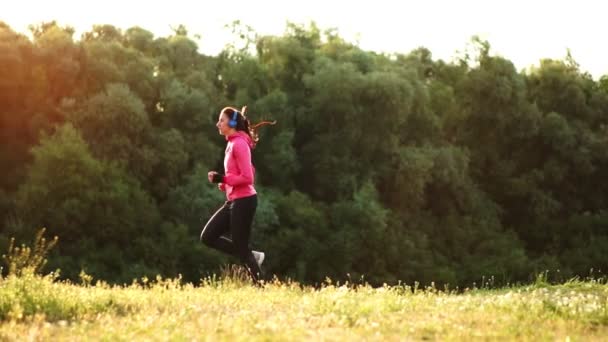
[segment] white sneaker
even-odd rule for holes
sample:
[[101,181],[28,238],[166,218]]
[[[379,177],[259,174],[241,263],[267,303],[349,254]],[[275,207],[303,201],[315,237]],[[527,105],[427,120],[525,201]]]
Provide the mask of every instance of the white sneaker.
[[253,254],[256,261],[259,267],[260,266],[261,266],[263,262],[265,257],[265,253],[263,252],[256,251],[252,251]]

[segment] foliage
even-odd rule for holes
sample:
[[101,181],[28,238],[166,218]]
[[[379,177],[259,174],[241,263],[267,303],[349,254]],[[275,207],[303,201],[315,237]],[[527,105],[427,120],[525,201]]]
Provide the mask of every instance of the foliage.
[[75,281],[82,272],[115,284],[158,274],[196,282],[234,261],[204,247],[197,239],[204,224],[226,196],[205,179],[208,170],[221,170],[225,143],[214,125],[221,107],[247,105],[250,121],[277,120],[279,124],[261,129],[259,142],[253,154],[260,201],[252,236],[252,248],[266,251],[266,273],[318,285],[328,276],[338,281],[364,279],[374,286],[404,282],[469,287],[483,276],[501,284],[530,281],[538,272],[559,270],[565,279],[608,268],[604,254],[608,247],[608,182],[608,84],[606,76],[596,80],[581,71],[569,52],[562,60],[541,59],[539,66],[518,72],[508,58],[493,55],[490,43],[473,37],[469,52],[453,63],[437,59],[424,46],[405,54],[382,54],[366,51],[340,37],[336,31],[289,23],[282,36],[263,36],[237,21],[231,27],[240,40],[215,56],[202,55],[185,27],[179,25],[168,37],[157,37],[140,26],[124,30],[108,25],[97,25],[76,40],[73,29],[53,22],[32,26],[32,39],[0,23],[0,207],[0,249],[10,245],[10,237],[29,238],[42,226],[63,241],[49,256],[49,266],[61,269],[61,277]]

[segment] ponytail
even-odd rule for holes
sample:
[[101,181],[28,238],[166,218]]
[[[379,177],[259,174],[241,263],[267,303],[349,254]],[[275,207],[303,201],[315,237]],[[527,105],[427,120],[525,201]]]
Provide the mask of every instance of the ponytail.
[[237,121],[236,130],[239,131],[243,131],[249,135],[253,142],[254,148],[259,140],[258,128],[268,125],[275,125],[278,121],[262,121],[252,125],[248,118],[246,116],[247,106],[243,106],[240,112],[236,109],[232,107],[227,107],[222,110],[222,112],[230,117],[235,113],[233,112],[238,112],[236,120]]

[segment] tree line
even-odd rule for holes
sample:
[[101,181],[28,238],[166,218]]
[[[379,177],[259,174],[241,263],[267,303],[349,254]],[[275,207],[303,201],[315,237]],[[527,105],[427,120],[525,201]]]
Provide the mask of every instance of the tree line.
[[315,25],[288,24],[282,36],[261,36],[236,22],[233,28],[243,39],[241,46],[229,45],[216,56],[203,55],[185,27],[179,26],[170,37],[158,37],[138,26],[123,31],[110,25],[97,25],[76,40],[73,29],[53,22],[30,26],[31,38],[0,22],[0,215],[0,247],[5,251],[11,237],[26,242],[41,226],[60,238],[47,267],[61,269],[61,277],[76,279],[81,271],[111,282],[126,282],[145,275],[178,276],[194,283],[230,260],[204,246],[197,240],[205,221],[226,198],[206,178],[207,171],[221,168],[225,142],[214,126],[221,107],[247,105],[250,120],[277,119],[278,125],[262,129],[254,157],[260,201],[254,224],[253,247],[267,252],[266,272],[308,283],[322,282],[326,277],[336,280],[364,280],[374,284],[420,281],[466,286],[485,277],[504,283],[526,281],[536,273],[548,270],[565,279],[606,269],[608,245],[608,119],[608,75],[597,80],[582,71],[570,53],[563,60],[543,59],[538,66],[518,71],[507,58],[491,54],[490,43],[473,38],[470,52],[450,62],[435,58],[423,46],[406,54],[385,54],[367,51],[341,38],[335,30],[323,30]]

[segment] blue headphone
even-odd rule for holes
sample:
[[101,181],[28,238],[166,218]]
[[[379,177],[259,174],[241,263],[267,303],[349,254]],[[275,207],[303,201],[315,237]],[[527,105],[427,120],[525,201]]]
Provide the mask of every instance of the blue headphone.
[[238,111],[234,111],[232,117],[232,118],[229,122],[229,127],[234,128],[237,126]]

